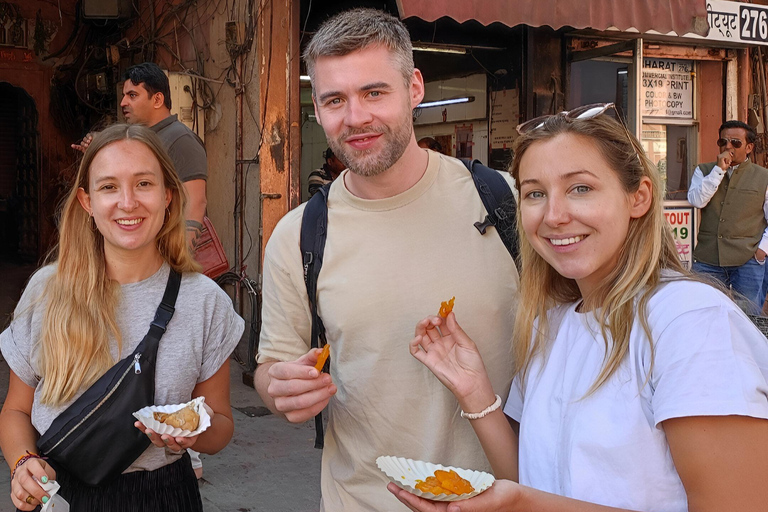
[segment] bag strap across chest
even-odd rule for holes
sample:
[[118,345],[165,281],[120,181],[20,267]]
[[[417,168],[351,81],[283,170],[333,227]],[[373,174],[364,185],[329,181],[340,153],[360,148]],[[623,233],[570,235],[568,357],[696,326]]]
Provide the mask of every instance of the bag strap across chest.
[[149,445],[149,439],[134,427],[132,413],[154,403],[155,385],[155,367],[159,343],[173,316],[182,276],[171,268],[164,294],[147,333],[132,353],[119,361],[110,368],[63,411],[54,420],[37,442],[38,450],[66,469],[77,478],[88,485],[100,485],[114,478],[128,468]]

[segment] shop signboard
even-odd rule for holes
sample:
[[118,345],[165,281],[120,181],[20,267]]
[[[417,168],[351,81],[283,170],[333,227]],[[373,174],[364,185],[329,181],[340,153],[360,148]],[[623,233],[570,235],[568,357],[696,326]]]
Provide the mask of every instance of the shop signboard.
[[516,126],[519,122],[519,94],[517,89],[494,91],[491,94],[491,149],[509,149],[517,136]]
[[681,262],[687,269],[691,269],[693,259],[694,237],[694,223],[695,209],[691,207],[664,206],[664,214],[670,225],[678,255]]
[[643,59],[642,78],[642,87],[641,92],[643,101],[642,117],[657,117],[681,119],[693,119],[693,62],[688,60],[663,59],[647,57]]
[[[706,0],[707,21],[709,26],[707,37],[692,33],[684,33],[681,37],[694,39],[726,42],[741,45],[749,44],[768,45],[768,6],[751,3],[726,0]],[[648,34],[657,35],[661,32],[649,29]],[[680,35],[673,32],[669,32],[663,35],[674,36]],[[633,27],[624,32],[637,32]],[[610,28],[617,30],[616,26]]]
[[[726,1],[722,0],[708,0],[706,4],[707,18],[710,29],[705,39],[745,44],[768,44],[768,7],[751,3]],[[689,37],[699,37],[688,34]]]

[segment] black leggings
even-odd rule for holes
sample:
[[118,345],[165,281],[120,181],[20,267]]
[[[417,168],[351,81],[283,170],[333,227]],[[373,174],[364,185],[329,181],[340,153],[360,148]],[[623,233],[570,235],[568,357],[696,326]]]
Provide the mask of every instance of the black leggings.
[[103,486],[93,487],[84,484],[52,464],[57,471],[57,481],[61,486],[59,493],[70,505],[70,512],[203,512],[202,502],[196,477],[192,468],[189,455],[186,451],[181,459],[173,463],[153,471],[140,471],[123,474],[115,480]]

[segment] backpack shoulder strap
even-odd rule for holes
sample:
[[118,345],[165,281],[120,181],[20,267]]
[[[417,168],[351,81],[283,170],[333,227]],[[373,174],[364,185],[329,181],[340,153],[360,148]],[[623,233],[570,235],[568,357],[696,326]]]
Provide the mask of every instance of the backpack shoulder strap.
[[[311,348],[318,348],[326,344],[325,330],[317,311],[317,281],[322,265],[324,249],[326,240],[328,215],[327,200],[331,182],[319,189],[308,201],[303,212],[300,234],[300,247],[302,255],[305,282],[312,319],[311,336]],[[323,448],[324,440],[322,413],[318,413],[315,419],[316,438],[315,443],[315,448]]]
[[519,250],[515,225],[516,219],[516,202],[507,181],[495,170],[483,165],[479,160],[460,159],[471,173],[473,180],[487,213],[486,220],[473,224],[483,236],[489,226],[495,226],[500,237],[513,258],[517,262]]

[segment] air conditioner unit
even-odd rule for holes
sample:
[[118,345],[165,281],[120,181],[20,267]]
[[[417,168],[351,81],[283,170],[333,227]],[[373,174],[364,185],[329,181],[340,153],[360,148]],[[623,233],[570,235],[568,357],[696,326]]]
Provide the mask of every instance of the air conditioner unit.
[[171,113],[178,115],[178,119],[192,130],[204,141],[205,127],[205,113],[203,109],[194,105],[193,97],[197,98],[198,105],[202,101],[198,96],[197,88],[193,86],[193,77],[187,74],[176,72],[166,72],[169,79],[172,106]]
[[123,19],[131,17],[133,13],[133,8],[131,0],[82,0],[82,13],[84,18],[89,19]]

